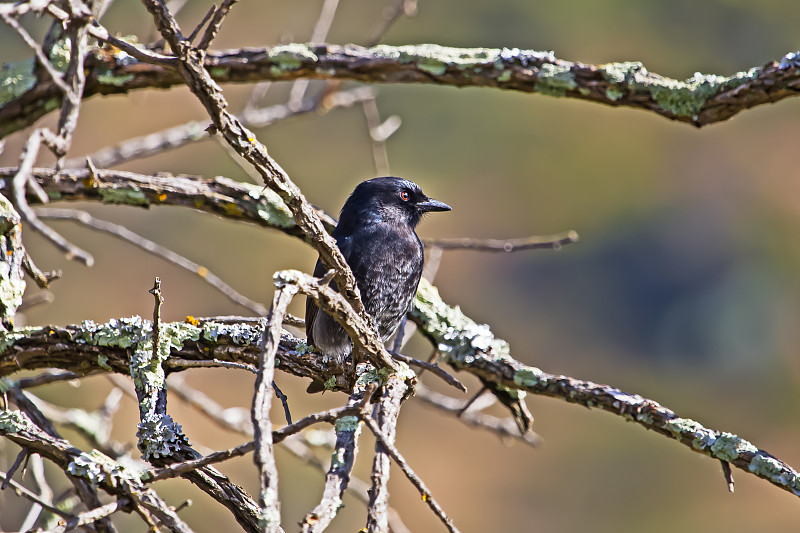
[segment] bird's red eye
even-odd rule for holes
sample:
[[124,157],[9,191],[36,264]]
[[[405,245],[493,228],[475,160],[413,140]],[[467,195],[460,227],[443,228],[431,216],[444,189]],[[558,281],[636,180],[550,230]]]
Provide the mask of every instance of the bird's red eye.
[[401,191],[399,194],[400,198],[404,201],[408,201],[410,197],[408,192],[406,191]]

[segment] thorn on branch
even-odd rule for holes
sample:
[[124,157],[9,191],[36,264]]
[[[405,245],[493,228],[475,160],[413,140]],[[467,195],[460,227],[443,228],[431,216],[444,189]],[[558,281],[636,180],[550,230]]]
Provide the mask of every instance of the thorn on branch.
[[430,371],[435,375],[440,378],[448,384],[463,392],[467,393],[467,388],[456,378],[447,372],[436,364],[431,363],[419,360],[396,352],[392,352],[391,355],[395,358],[410,365],[417,366]]
[[734,481],[730,464],[728,461],[720,460],[722,468],[723,474],[727,483],[728,488],[729,492],[734,493]]
[[[22,466],[24,461],[26,461],[30,452],[27,448],[23,448],[18,454],[8,471],[5,478],[0,486],[0,491],[6,490],[17,470]],[[23,474],[24,472],[24,466],[23,468]]]

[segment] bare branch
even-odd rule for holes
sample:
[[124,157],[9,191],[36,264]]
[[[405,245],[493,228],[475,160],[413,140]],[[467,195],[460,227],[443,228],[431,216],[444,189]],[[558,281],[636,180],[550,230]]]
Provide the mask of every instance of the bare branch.
[[270,414],[271,401],[273,393],[271,386],[273,380],[276,354],[278,350],[281,338],[282,319],[290,302],[298,290],[297,286],[279,287],[274,296],[270,312],[267,318],[261,342],[261,350],[253,400],[251,415],[254,431],[255,452],[254,460],[258,469],[261,486],[259,501],[260,508],[259,526],[268,533],[272,533],[280,529],[280,505],[278,497],[278,474],[275,462]]
[[[450,518],[445,513],[424,483],[414,472],[394,445],[394,425],[380,425],[380,416],[378,422],[369,417],[364,417],[363,421],[374,435],[377,441],[376,450],[376,462],[378,457],[377,451],[378,447],[382,448],[381,452],[391,457],[417,489],[425,502],[442,522],[451,533],[459,533],[457,529]],[[367,525],[369,531],[386,531],[389,522],[374,524],[371,521],[373,515],[369,515]],[[375,478],[373,473],[373,492],[375,489]],[[371,496],[371,503],[375,496],[374,491]],[[388,480],[388,469],[385,476]],[[387,428],[391,433],[387,435]]]
[[224,0],[218,9],[214,13],[211,21],[208,26],[204,35],[197,47],[200,50],[207,50],[218,33],[224,19],[234,4],[237,0]]
[[135,233],[124,226],[95,218],[86,211],[54,208],[40,208],[36,211],[39,218],[45,218],[76,221],[92,229],[107,233],[132,244],[150,253],[182,268],[196,275],[226,296],[229,300],[258,314],[263,314],[267,311],[265,306],[246,297],[234,289],[218,276],[204,267],[169,249]]
[[388,531],[388,485],[390,474],[390,459],[391,453],[388,447],[392,446],[395,439],[397,423],[401,405],[413,388],[409,387],[416,381],[416,377],[411,373],[412,378],[407,382],[402,375],[396,374],[390,375],[383,385],[382,392],[376,403],[376,421],[368,416],[360,417],[376,435],[375,454],[371,474],[371,487],[369,493],[369,500],[366,527],[368,533],[383,533]]
[[132,502],[130,498],[120,498],[120,499],[97,508],[83,512],[76,516],[65,520],[61,520],[56,527],[49,530],[44,533],[63,533],[84,526],[91,524],[107,517],[116,512],[125,510],[130,507]]
[[[195,142],[209,139],[208,122],[192,121],[140,137],[131,138],[111,147],[102,149],[89,156],[101,168],[113,167],[128,161],[148,157]],[[252,128],[268,127],[287,118],[298,116],[322,109],[329,111],[340,108],[348,108],[374,96],[374,90],[369,87],[358,87],[344,91],[335,91],[320,99],[304,99],[295,107],[291,107],[287,104],[280,104],[259,108],[247,108],[239,116],[245,125]],[[83,168],[85,158],[77,158],[65,161],[65,168]]]
[[349,487],[351,480],[351,474],[358,452],[358,442],[361,431],[361,425],[357,414],[370,398],[374,389],[369,387],[373,384],[365,379],[357,383],[347,402],[347,407],[359,410],[348,416],[342,416],[337,419],[335,427],[336,433],[336,438],[329,467],[326,474],[325,483],[321,500],[304,518],[301,524],[303,533],[317,533],[325,530],[336,516],[342,506],[342,499],[344,491]]
[[476,239],[466,238],[444,239],[428,239],[424,240],[425,245],[446,250],[466,250],[500,252],[510,252],[534,249],[546,249],[559,250],[564,245],[578,242],[579,237],[577,232],[571,230],[560,234],[545,236],[535,236],[523,238],[502,240],[498,239]]
[[53,505],[52,501],[46,501],[22,485],[11,479],[7,473],[0,472],[0,478],[11,486],[16,494],[27,499],[35,504],[40,506],[50,512],[62,517],[69,518],[73,516],[71,514]]
[[20,164],[13,176],[11,183],[11,190],[14,204],[22,219],[34,229],[40,233],[60,250],[65,253],[68,259],[76,258],[88,266],[92,265],[94,261],[92,256],[80,248],[71,243],[51,228],[40,221],[28,204],[26,197],[26,186],[29,180],[33,180],[32,170],[42,142],[43,138],[53,136],[46,130],[38,129],[31,134],[22,153]]
[[423,361],[395,352],[391,352],[393,357],[410,365],[416,366],[430,371],[435,375],[440,378],[448,384],[464,392],[467,392],[466,387],[457,379],[448,373],[436,364]]
[[464,410],[465,404],[463,400],[447,396],[430,389],[420,383],[416,385],[414,397],[445,412],[456,415],[457,419],[468,425],[492,431],[500,437],[518,439],[534,447],[540,446],[541,442],[540,436],[531,431],[522,433],[512,418],[501,418],[479,412],[475,410]]

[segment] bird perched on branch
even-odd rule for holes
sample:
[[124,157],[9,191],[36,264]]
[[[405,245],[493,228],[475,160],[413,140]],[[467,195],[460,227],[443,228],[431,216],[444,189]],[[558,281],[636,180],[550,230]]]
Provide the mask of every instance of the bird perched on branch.
[[[332,234],[354,275],[365,309],[372,319],[380,337],[385,342],[396,332],[416,293],[423,268],[423,245],[414,231],[425,212],[450,211],[450,206],[425,195],[419,186],[408,180],[395,177],[379,177],[359,183],[342,208],[338,224]],[[319,310],[315,302],[309,296],[306,303],[306,332],[309,343],[341,364],[351,352],[352,344],[345,330],[326,313]],[[326,267],[318,260],[313,274],[320,278],[326,271]]]

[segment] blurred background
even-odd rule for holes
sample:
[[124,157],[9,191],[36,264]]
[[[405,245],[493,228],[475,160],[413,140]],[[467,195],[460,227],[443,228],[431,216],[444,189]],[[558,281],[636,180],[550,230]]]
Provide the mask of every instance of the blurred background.
[[[582,240],[561,250],[494,254],[446,251],[435,281],[445,300],[509,341],[515,358],[548,371],[608,384],[648,397],[712,428],[736,433],[797,467],[800,432],[800,327],[800,188],[797,167],[798,98],[747,111],[726,122],[698,130],[647,112],[497,90],[398,85],[378,87],[381,117],[399,116],[403,124],[387,143],[391,173],[412,179],[454,210],[425,219],[418,232],[424,237],[511,238],[576,229]],[[800,508],[797,498],[747,473],[734,471],[736,493],[728,494],[719,463],[616,417],[546,398],[528,397],[543,443],[538,450],[471,428],[412,399],[399,422],[398,446],[462,531],[783,531],[797,526]],[[800,8],[794,0],[518,1],[420,0],[416,16],[398,20],[383,43],[552,49],[559,58],[581,62],[642,61],[649,71],[684,80],[697,71],[726,75],[775,60],[799,47]],[[67,260],[29,229],[23,237],[39,267],[65,270],[63,279],[52,284],[53,303],[29,309],[20,320],[32,325],[66,324],[134,315],[152,316],[152,278],[163,279],[165,318],[246,313],[197,278],[115,239],[64,222],[52,225],[96,256],[91,269]],[[88,204],[76,206],[126,226],[204,265],[251,298],[266,303],[272,298],[271,273],[282,268],[312,269],[317,255],[295,238],[177,208],[136,209]],[[311,201],[335,215],[357,182],[375,175],[368,130],[360,107],[297,117],[256,133]],[[70,157],[80,157],[106,145],[206,116],[186,89],[141,91],[85,101]],[[216,49],[309,41],[322,1],[243,2],[232,10],[215,44]],[[213,139],[119,167],[144,173],[168,172],[250,179]],[[319,500],[323,476],[284,451],[278,451],[284,524],[289,532]],[[364,43],[392,2],[385,0],[341,0],[328,40],[333,43]],[[196,504],[180,513],[199,532],[236,530],[230,515],[183,480],[163,482],[159,490],[174,506],[191,497]],[[253,378],[240,371],[202,369],[185,373],[186,380],[228,407],[249,407]],[[173,396],[168,409],[201,452],[233,446],[244,439],[215,426]],[[112,385],[100,377],[35,390],[41,397],[61,405],[94,409],[102,403]],[[444,531],[397,468],[390,485],[394,505],[412,531]],[[155,40],[152,20],[140,3],[117,1],[102,21],[113,32]],[[344,394],[305,395],[305,382],[280,373],[275,378],[288,397],[294,417],[345,402]],[[353,532],[364,525],[365,506],[350,496],[330,532]],[[8,490],[0,495],[0,529],[15,530],[28,509]],[[136,404],[125,397],[112,436],[125,443],[135,442]],[[255,495],[258,480],[250,456],[220,466]],[[0,25],[1,62],[28,58],[30,53],[15,33]],[[184,29],[196,26],[210,2],[191,0],[179,14]],[[16,166],[25,133],[8,138],[0,166]],[[242,109],[253,87],[229,85],[224,88],[234,110]],[[373,441],[365,434],[356,473],[368,480]],[[285,103],[290,85],[274,84],[262,102]],[[0,468],[6,471],[19,450],[0,440]],[[427,356],[429,347],[418,339],[408,347],[412,355]],[[138,518],[122,517],[122,530],[142,531]],[[47,26],[29,18],[29,30],[40,37]],[[84,441],[72,431],[63,432],[80,447]],[[473,393],[479,383],[460,375]],[[427,375],[424,382],[445,391]]]

